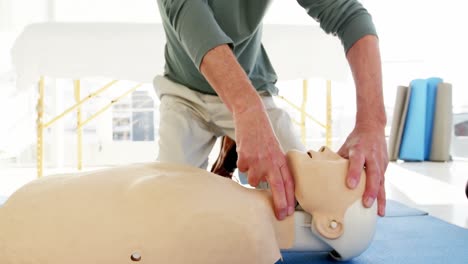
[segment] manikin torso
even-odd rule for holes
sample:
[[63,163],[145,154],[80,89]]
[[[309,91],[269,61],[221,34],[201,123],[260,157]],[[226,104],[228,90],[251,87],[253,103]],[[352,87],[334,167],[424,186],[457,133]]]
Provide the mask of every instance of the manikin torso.
[[[193,167],[162,163],[133,165],[74,175],[53,176],[34,181],[17,191],[0,209],[0,258],[8,264],[22,263],[72,264],[77,263],[196,263],[275,263],[281,256],[279,250],[293,247],[295,242],[295,229],[294,216],[278,222],[273,213],[270,191],[245,188],[232,181]],[[346,209],[358,199],[363,189],[362,182],[357,191],[337,202],[343,206],[333,205],[331,210],[307,203],[303,195],[297,199],[305,204],[304,209],[313,211],[326,221],[333,220],[342,225]],[[297,157],[288,156],[299,163],[289,162],[294,166],[302,166],[300,160],[309,157],[296,153]],[[318,230],[319,236],[334,239],[342,235],[327,234],[327,230]],[[295,176],[296,182],[303,182]],[[296,188],[296,196],[299,190],[308,190]]]

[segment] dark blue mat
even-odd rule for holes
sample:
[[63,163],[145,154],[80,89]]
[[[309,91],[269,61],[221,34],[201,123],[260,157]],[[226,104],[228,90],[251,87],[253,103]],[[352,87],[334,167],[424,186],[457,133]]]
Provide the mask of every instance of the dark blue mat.
[[[457,264],[468,263],[468,230],[442,221],[427,215],[425,216],[391,217],[380,218],[378,222],[376,235],[374,240],[369,249],[357,258],[347,263],[364,264],[386,264],[390,263],[401,264],[428,263],[441,264]],[[338,263],[328,257],[326,253],[283,253],[283,262],[279,261],[278,264],[299,264]]]

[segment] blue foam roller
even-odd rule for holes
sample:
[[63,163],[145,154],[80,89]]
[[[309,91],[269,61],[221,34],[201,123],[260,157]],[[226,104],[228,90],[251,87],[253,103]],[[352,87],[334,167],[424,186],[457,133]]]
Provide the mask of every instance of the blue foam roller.
[[435,111],[436,100],[437,90],[438,85],[444,81],[440,78],[434,77],[426,80],[427,81],[426,114],[425,137],[425,143],[424,160],[430,160],[430,157],[432,145],[432,141],[433,127]]
[[427,92],[427,81],[423,79],[416,79],[411,82],[411,91],[407,114],[399,153],[399,158],[403,160],[422,161],[425,159],[425,139]]

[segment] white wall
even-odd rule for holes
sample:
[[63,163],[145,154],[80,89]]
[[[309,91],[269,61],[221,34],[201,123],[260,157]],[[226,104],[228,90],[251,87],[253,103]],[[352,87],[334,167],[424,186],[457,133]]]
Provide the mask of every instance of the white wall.
[[387,104],[392,105],[394,96],[394,90],[397,84],[407,84],[411,79],[428,77],[434,75],[439,76],[454,85],[454,106],[464,105],[468,107],[468,94],[465,89],[468,85],[468,80],[465,73],[468,61],[468,38],[465,37],[468,20],[464,1],[452,0],[441,1],[431,0],[395,0],[391,1],[377,0],[367,0],[363,1],[373,15],[379,34],[384,65],[384,76],[387,86]]
[[31,23],[44,21],[47,20],[48,13],[47,10],[47,0],[0,0],[0,31],[15,31],[20,30],[26,25]]
[[159,15],[156,0],[83,0],[78,1],[74,0],[55,0],[55,18],[57,21],[76,22],[140,22],[144,23],[151,22],[161,22]]

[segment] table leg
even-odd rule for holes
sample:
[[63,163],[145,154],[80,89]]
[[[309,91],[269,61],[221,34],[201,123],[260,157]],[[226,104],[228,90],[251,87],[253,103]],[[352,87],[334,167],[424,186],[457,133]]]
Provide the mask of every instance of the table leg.
[[308,81],[309,80],[305,79],[303,81],[303,91],[301,109],[301,117],[300,121],[301,133],[301,140],[305,147],[306,145],[306,111],[308,95]]
[[43,132],[44,130],[43,122],[44,114],[44,86],[45,81],[43,76],[41,76],[38,85],[38,99],[36,108],[37,114],[37,118],[36,122],[37,128],[37,134],[36,155],[37,177],[39,178],[43,176],[44,144]]
[[[82,132],[83,130],[81,125],[82,119],[82,109],[80,105],[76,110],[77,112],[77,169],[80,170],[82,169]],[[80,92],[81,89],[80,80],[75,80],[74,83],[74,92],[75,100],[77,103],[81,101],[81,97]]]

